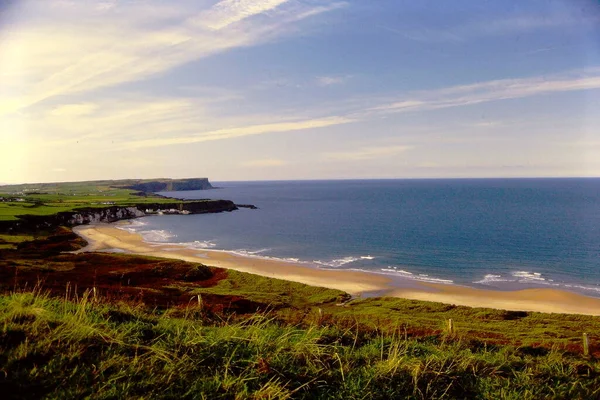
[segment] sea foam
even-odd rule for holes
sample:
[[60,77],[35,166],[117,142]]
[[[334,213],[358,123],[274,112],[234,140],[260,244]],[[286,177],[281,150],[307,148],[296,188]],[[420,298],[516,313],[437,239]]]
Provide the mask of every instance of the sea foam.
[[341,258],[331,260],[327,261],[317,260],[313,260],[312,263],[323,267],[335,268],[339,268],[348,264],[356,262],[362,260],[372,260],[376,258],[376,257],[369,255],[363,256],[349,256]]
[[454,284],[454,280],[433,277],[427,274],[415,274],[411,272],[402,269],[398,269],[397,267],[388,266],[387,268],[381,268],[380,271],[385,274],[397,276],[406,279],[424,282],[434,283],[449,284]]

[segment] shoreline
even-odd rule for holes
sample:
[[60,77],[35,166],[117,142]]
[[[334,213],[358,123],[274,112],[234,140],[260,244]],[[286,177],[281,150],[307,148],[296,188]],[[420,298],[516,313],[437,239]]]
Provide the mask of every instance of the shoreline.
[[492,308],[515,311],[529,311],[553,313],[600,315],[600,298],[594,298],[571,292],[549,288],[531,288],[512,291],[504,291],[480,289],[452,284],[439,284],[398,278],[387,275],[363,271],[320,269],[297,263],[234,254],[218,250],[194,250],[178,244],[161,244],[145,242],[141,235],[118,228],[111,224],[79,225],[72,230],[90,244],[77,252],[116,250],[120,252],[158,257],[177,259],[274,278],[293,281],[313,286],[318,286],[341,290],[355,296],[371,294],[474,307]]

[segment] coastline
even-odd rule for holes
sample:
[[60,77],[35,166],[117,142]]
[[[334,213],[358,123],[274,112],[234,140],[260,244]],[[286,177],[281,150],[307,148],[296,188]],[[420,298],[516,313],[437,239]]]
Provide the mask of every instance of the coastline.
[[145,242],[141,235],[117,228],[110,224],[97,224],[93,225],[79,225],[72,230],[87,241],[90,245],[76,252],[111,250],[123,251],[127,253],[158,257],[178,259],[191,262],[197,262],[211,266],[235,270],[268,277],[293,281],[313,286],[319,286],[341,290],[354,295],[371,292],[387,292],[392,290],[391,279],[384,276],[357,271],[345,271],[321,270],[289,262],[246,257],[222,251],[212,250],[199,250],[191,249],[175,244],[159,244]]
[[474,307],[480,307],[519,311],[534,311],[538,312],[595,315],[600,315],[600,299],[594,298],[571,292],[548,288],[534,288],[511,291],[502,291],[479,289],[456,285],[440,284],[395,278],[380,274],[360,271],[319,269],[297,263],[243,256],[216,250],[200,250],[190,249],[178,244],[159,244],[145,242],[141,235],[120,229],[110,224],[77,225],[73,230],[90,244],[79,252],[111,250],[134,254],[177,259],[280,279],[298,282],[314,286],[318,286],[341,290],[356,296],[374,293],[380,295]]

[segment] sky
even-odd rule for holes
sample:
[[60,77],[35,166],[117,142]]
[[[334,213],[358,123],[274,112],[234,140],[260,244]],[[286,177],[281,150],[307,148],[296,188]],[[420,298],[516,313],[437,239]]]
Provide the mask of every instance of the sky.
[[455,1],[423,0],[177,0],[0,0],[0,183],[75,181],[100,179],[209,177],[213,181],[242,180],[600,176],[600,2],[596,0],[459,0]]

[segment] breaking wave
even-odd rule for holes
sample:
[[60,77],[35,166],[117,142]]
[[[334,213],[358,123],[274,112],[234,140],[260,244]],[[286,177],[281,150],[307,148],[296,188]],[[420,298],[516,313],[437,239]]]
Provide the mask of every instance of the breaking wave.
[[397,276],[407,279],[424,282],[434,283],[449,284],[454,284],[453,280],[439,278],[433,277],[427,274],[415,274],[411,272],[401,269],[397,267],[388,266],[387,268],[380,268],[380,271],[385,274]]

